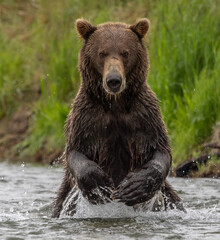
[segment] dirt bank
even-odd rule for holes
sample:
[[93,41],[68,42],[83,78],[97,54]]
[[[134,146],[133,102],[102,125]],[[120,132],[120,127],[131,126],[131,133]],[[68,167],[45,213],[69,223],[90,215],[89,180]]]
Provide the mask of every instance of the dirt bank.
[[3,117],[0,121],[0,161],[7,160],[11,162],[23,162],[21,161],[32,162],[43,163],[50,164],[51,163],[62,154],[63,149],[53,149],[49,151],[43,147],[39,149],[36,153],[32,154],[23,154],[25,147],[20,144],[28,135],[28,131],[31,125],[31,118],[33,114],[32,110],[30,108],[27,104],[25,104],[17,110],[12,116],[7,116]]

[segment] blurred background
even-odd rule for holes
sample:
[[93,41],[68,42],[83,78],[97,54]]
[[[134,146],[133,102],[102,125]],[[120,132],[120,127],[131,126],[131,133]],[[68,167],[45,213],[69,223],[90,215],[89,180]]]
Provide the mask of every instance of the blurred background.
[[[80,77],[77,67],[78,56],[82,43],[78,38],[73,24],[77,18],[82,17],[96,24],[108,21],[120,21],[132,24],[139,18],[146,17],[151,21],[151,30],[145,42],[149,52],[151,66],[148,78],[148,83],[155,92],[160,101],[160,105],[164,120],[167,126],[172,146],[174,167],[187,160],[191,162],[196,159],[198,163],[205,162],[207,165],[197,164],[197,176],[208,176],[219,175],[220,163],[219,159],[220,143],[220,16],[220,7],[219,0],[135,0],[131,1],[123,0],[102,1],[98,0],[87,1],[83,0],[0,0],[0,161],[46,163],[51,163],[62,154],[65,145],[64,128],[65,120],[80,84]],[[205,160],[200,159],[205,156]]]

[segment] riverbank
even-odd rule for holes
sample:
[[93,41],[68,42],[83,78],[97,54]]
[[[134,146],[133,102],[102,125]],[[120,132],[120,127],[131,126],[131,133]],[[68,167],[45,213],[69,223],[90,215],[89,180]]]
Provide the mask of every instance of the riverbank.
[[29,153],[25,151],[26,146],[22,144],[28,136],[31,126],[31,120],[34,114],[30,107],[28,105],[20,107],[13,115],[3,117],[0,122],[0,161],[6,160],[13,163],[22,162],[28,162],[44,164],[52,164],[62,154],[63,150],[62,148],[55,148],[47,149],[43,147],[43,146],[33,153]]
[[[20,143],[25,140],[28,134],[32,115],[34,114],[28,106],[23,106],[13,115],[9,118],[5,117],[0,122],[0,161],[4,161],[6,160],[13,163],[34,163],[52,165],[55,163],[59,163],[59,158],[62,154],[64,149],[62,148],[48,150],[42,147],[32,155],[33,154],[23,154],[24,148],[21,148]],[[220,125],[219,122],[214,130],[209,142],[205,143],[201,146],[200,155],[192,159],[188,159],[173,167],[171,174],[171,176],[175,177],[196,178],[220,178],[220,147],[218,144],[220,141]]]

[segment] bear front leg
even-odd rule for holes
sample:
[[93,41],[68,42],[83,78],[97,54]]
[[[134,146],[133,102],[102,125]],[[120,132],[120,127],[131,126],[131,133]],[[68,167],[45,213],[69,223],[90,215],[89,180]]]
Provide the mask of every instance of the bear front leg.
[[157,151],[149,162],[143,166],[141,170],[132,172],[130,172],[120,184],[112,195],[112,198],[124,203],[129,206],[132,206],[138,203],[141,203],[149,200],[155,195],[156,191],[160,189],[165,180],[165,179],[168,174],[170,168],[171,162],[171,156],[167,153],[162,153]]
[[83,196],[87,198],[90,202],[94,204],[107,202],[110,201],[110,196],[112,192],[112,187],[113,183],[112,181],[107,174],[103,171],[99,165],[94,162],[90,160],[84,155],[78,152],[73,150],[67,156],[67,165],[70,171],[75,179],[77,184],[79,188],[82,192]]

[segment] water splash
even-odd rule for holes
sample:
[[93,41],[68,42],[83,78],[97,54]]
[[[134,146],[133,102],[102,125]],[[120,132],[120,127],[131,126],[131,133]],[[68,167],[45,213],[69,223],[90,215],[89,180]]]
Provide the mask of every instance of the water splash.
[[93,204],[88,201],[85,197],[83,197],[81,192],[76,185],[70,192],[63,204],[63,209],[61,212],[61,217],[72,216],[75,218],[133,218],[142,214],[153,210],[158,211],[166,209],[163,203],[162,196],[159,190],[152,199],[147,202],[143,203],[137,204],[133,207],[126,206],[124,203],[120,203],[105,197],[99,188],[94,189],[92,193],[96,196],[104,201],[104,204]]
[[129,218],[138,216],[138,213],[134,211],[133,207],[129,207],[122,203],[119,203],[115,201],[112,201],[108,203],[104,204],[95,205],[90,203],[87,199],[83,197],[81,191],[78,189],[73,189],[70,193],[67,199],[64,203],[64,207],[62,211],[60,216],[63,217],[69,216],[73,215],[73,218],[79,219],[88,218]]

